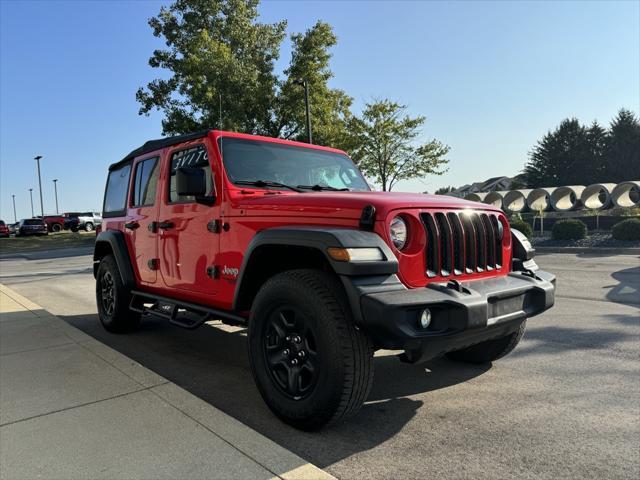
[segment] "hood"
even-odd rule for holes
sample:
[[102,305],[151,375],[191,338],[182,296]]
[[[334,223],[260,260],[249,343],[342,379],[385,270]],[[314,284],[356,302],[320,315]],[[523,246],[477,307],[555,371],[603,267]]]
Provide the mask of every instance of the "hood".
[[426,208],[443,209],[477,209],[499,211],[499,209],[483,203],[473,202],[449,196],[414,193],[384,192],[310,192],[306,193],[286,192],[268,192],[260,191],[250,195],[237,192],[231,192],[231,208],[243,210],[245,216],[264,215],[274,215],[285,216],[305,214],[311,216],[358,219],[364,207],[372,204],[376,209],[378,219],[384,218],[392,211],[398,209],[422,209]]

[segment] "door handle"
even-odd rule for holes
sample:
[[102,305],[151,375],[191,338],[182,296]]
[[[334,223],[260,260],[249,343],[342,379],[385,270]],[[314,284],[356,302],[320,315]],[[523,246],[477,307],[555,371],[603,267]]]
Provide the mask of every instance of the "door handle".
[[128,229],[134,230],[138,228],[139,228],[140,224],[136,221],[132,221],[124,224],[124,227]]
[[158,228],[166,230],[174,228],[174,223],[170,221],[165,221],[157,224]]

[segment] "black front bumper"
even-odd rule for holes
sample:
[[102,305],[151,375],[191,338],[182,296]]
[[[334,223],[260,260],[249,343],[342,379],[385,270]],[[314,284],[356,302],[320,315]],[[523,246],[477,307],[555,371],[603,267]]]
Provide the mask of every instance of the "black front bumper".
[[[382,348],[419,352],[430,358],[493,338],[501,337],[515,331],[523,320],[547,310],[554,304],[555,276],[547,272],[538,270],[533,272],[513,272],[503,277],[465,282],[435,283],[419,289],[406,289],[395,277],[350,279],[346,287],[352,306],[356,307],[356,319],[370,336],[377,347]],[[428,329],[420,328],[420,315],[428,307],[432,319]]]

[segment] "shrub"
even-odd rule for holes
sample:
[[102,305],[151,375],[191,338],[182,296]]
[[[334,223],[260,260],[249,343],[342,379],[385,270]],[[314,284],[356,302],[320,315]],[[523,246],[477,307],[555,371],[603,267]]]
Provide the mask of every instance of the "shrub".
[[587,227],[585,223],[576,219],[567,219],[558,221],[553,225],[552,232],[552,238],[556,240],[576,240],[585,238],[587,231]]
[[531,240],[533,233],[531,225],[525,221],[518,217],[513,217],[510,221],[510,227],[518,230],[526,236],[530,240]]
[[624,220],[614,225],[612,230],[613,238],[620,240],[630,241],[631,240],[640,240],[640,218],[633,218]]

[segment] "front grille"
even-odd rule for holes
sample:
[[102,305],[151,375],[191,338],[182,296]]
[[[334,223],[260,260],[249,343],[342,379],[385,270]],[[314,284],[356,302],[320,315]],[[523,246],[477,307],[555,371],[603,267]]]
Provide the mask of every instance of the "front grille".
[[425,256],[427,278],[432,278],[438,276],[448,277],[454,275],[470,274],[486,272],[502,268],[502,247],[500,221],[497,215],[490,213],[466,212],[448,212],[424,213],[420,214],[427,238]]

